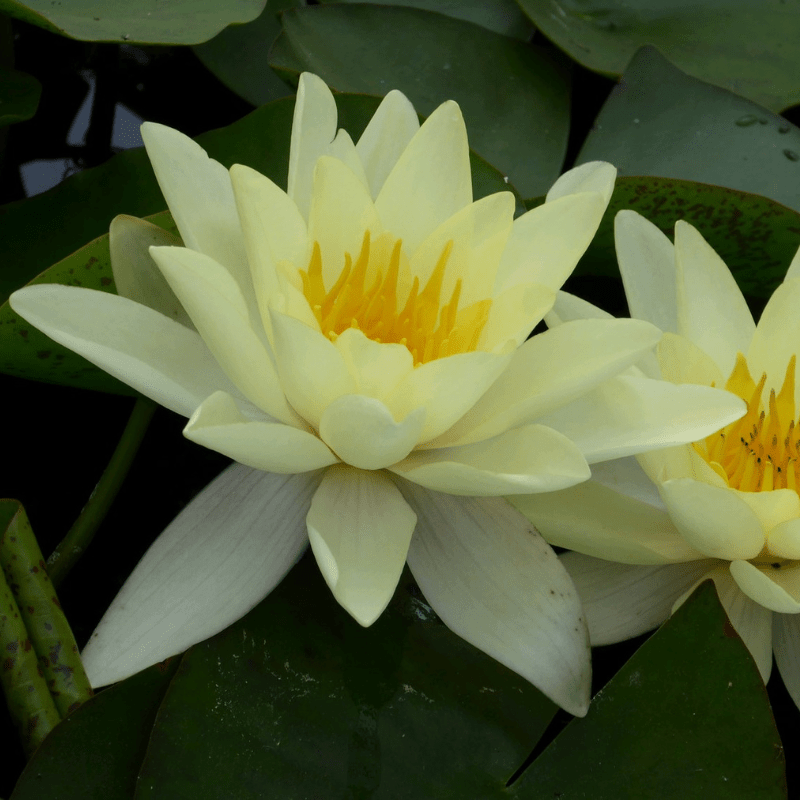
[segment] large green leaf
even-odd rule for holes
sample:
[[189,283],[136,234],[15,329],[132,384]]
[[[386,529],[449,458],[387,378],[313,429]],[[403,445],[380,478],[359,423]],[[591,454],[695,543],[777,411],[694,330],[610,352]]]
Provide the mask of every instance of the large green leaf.
[[518,0],[519,4],[540,30],[577,61],[592,70],[619,75],[636,50],[645,43],[655,45],[686,72],[716,85],[730,89],[774,110],[781,110],[800,101],[800,17],[796,6],[783,0],[705,0],[689,3],[678,0]]
[[165,3],[158,0],[107,0],[99,4],[94,0],[65,0],[61,3],[50,0],[0,0],[0,12],[74,39],[90,41],[133,42],[155,44],[196,44],[210,39],[227,25],[248,22],[255,18],[264,7],[266,0],[226,0],[225,4],[214,0],[171,0]]
[[708,798],[776,800],[787,797],[783,751],[762,681],[749,653],[728,621],[711,582],[705,582],[662,629],[646,642],[603,690],[594,699],[586,718],[573,720],[515,784],[517,798],[528,800],[563,797],[614,800],[621,798]]
[[[358,797],[393,800],[445,797],[503,798],[505,783],[539,739],[554,714],[555,706],[523,679],[464,642],[440,623],[406,575],[389,608],[372,628],[363,628],[335,603],[310,553],[294,568],[277,590],[238,623],[184,655],[153,721],[146,725],[142,714],[133,714],[136,739],[126,728],[127,746],[145,760],[137,766],[106,746],[107,758],[130,781],[132,772],[139,771],[135,798],[311,798]],[[48,768],[46,760],[84,749],[90,753],[94,742],[116,738],[124,712],[83,722],[94,704],[153,673],[149,670],[103,694],[72,715],[82,739],[76,743],[66,730],[57,747],[34,757],[12,799],[54,796],[63,800],[94,795],[66,789],[62,776]],[[69,773],[75,786],[82,786],[85,755]],[[22,793],[34,785],[40,794]]]
[[[0,273],[0,301],[5,301],[10,293],[43,272],[37,282],[56,282],[113,292],[107,233],[110,220],[118,213],[146,216],[162,210],[165,204],[143,149],[122,153],[100,167],[82,172],[42,195],[0,208],[0,238],[4,246],[4,259]],[[23,322],[5,302],[0,308],[0,372],[22,377],[105,391],[132,393],[127,387]],[[239,162],[255,168],[280,185],[286,185],[290,136],[294,101],[290,97],[268,104],[230,126],[196,137],[209,154],[227,166]],[[375,97],[338,95],[339,122],[355,137],[360,135],[380,101]],[[474,197],[514,188],[505,182],[502,175],[479,157],[471,154]],[[169,228],[171,221],[165,216],[157,223]]]
[[25,120],[33,117],[37,109],[41,92],[41,85],[37,79],[27,73],[6,69],[0,69],[0,127]]
[[505,173],[519,190],[529,195],[546,193],[560,172],[566,148],[569,120],[570,82],[565,64],[550,51],[527,45],[469,23],[419,9],[365,4],[312,6],[288,11],[283,16],[284,31],[270,53],[270,64],[289,78],[304,70],[313,71],[338,90],[382,95],[396,87],[409,97],[419,112],[427,115],[444,100],[454,99],[461,105],[473,149]]
[[653,48],[647,46],[637,53],[602,109],[578,159],[578,163],[597,159],[609,161],[618,167],[622,175],[653,175],[696,181],[763,195],[800,211],[800,129],[748,100],[684,74]]

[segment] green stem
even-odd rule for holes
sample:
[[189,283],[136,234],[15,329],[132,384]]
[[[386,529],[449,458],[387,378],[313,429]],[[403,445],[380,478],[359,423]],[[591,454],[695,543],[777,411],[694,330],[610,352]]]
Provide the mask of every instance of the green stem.
[[58,588],[93,538],[118,492],[128,472],[157,405],[147,398],[139,396],[124,431],[110,460],[94,491],[75,522],[47,560],[47,569],[54,586]]

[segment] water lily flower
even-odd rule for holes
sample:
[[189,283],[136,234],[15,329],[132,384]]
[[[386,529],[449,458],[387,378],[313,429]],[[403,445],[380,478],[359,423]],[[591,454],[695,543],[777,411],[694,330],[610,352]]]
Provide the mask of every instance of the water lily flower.
[[[459,107],[447,101],[421,125],[409,101],[397,91],[387,95],[357,143],[337,127],[336,101],[322,81],[307,73],[300,78],[292,132],[287,191],[247,166],[222,167],[186,136],[158,124],[143,125],[145,146],[183,242],[142,221],[121,216],[110,227],[113,268],[120,295],[54,285],[27,286],[11,298],[14,310],[56,340],[188,420],[184,435],[237,461],[209,485],[155,541],[104,616],[82,655],[94,687],[119,680],[224,629],[266,596],[309,545],[336,600],[362,625],[370,625],[388,605],[406,560],[428,601],[450,629],[526,678],[574,715],[586,713],[589,695],[589,638],[574,587],[551,549],[502,495],[558,490],[589,478],[586,452],[557,427],[538,421],[605,384],[652,349],[661,333],[649,323],[633,320],[586,320],[527,339],[595,233],[612,191],[615,171],[609,164],[590,163],[561,176],[540,207],[514,220],[514,197],[506,191],[473,202],[466,133]],[[620,380],[613,402],[599,395],[577,410],[594,430],[589,449],[612,457],[703,436],[741,413],[705,387],[666,387],[643,378]],[[692,420],[677,426],[666,409]]]
[[[765,682],[770,678],[773,651],[784,682],[796,703],[800,705],[800,442],[797,400],[800,388],[796,366],[800,342],[800,253],[791,262],[783,283],[774,292],[756,325],[729,269],[693,226],[677,221],[674,245],[653,225],[633,211],[623,211],[616,217],[616,246],[631,315],[656,324],[666,332],[657,349],[658,360],[644,363],[644,369],[672,384],[701,384],[722,387],[741,398],[747,409],[744,417],[693,443],[600,465],[590,482],[549,495],[512,500],[538,526],[549,542],[577,551],[561,557],[582,595],[593,645],[611,643],[643,633],[663,621],[701,581],[711,577],[732,624],[749,649]],[[563,320],[607,315],[572,296],[561,295],[549,320],[556,327]]]

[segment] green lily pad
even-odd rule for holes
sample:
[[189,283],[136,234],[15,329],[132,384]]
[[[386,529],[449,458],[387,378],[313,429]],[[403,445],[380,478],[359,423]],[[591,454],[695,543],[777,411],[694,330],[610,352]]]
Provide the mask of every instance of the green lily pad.
[[[42,195],[0,207],[0,238],[3,242],[5,259],[0,270],[0,301],[41,273],[35,282],[55,282],[114,292],[108,249],[108,225],[119,212],[144,217],[161,211],[165,204],[143,149],[121,153],[100,167],[82,172]],[[0,308],[0,372],[26,378],[109,392],[133,394],[129,388],[26,324],[5,301]],[[230,126],[196,137],[211,156],[228,166],[239,162],[255,168],[280,185],[286,185],[294,99],[285,98],[263,107]],[[358,137],[381,101],[373,97],[338,95],[340,125]],[[474,197],[478,198],[497,191],[513,189],[496,169],[471,153]],[[150,220],[171,230],[171,218],[167,216]]]
[[796,7],[781,0],[704,0],[692,3],[657,0],[518,0],[520,6],[542,32],[575,60],[592,70],[618,76],[638,48],[646,44],[655,45],[683,70],[696,77],[733,91],[778,112],[800,101],[800,20]]
[[578,163],[594,160],[605,160],[615,164],[622,175],[650,175],[696,181],[762,195],[800,211],[800,129],[752,102],[725,90],[686,75],[650,46],[637,52],[620,82],[604,105],[578,157]]
[[29,119],[33,117],[37,109],[41,92],[41,85],[37,79],[27,73],[6,69],[0,69],[0,127]]
[[573,720],[513,786],[518,798],[527,800],[564,797],[609,800],[621,798],[708,798],[778,800],[787,796],[783,750],[772,715],[766,691],[752,658],[728,621],[710,580],[699,587],[688,602],[647,641],[593,701],[587,717]]
[[141,0],[133,3],[128,0],[107,0],[100,4],[92,0],[69,0],[63,3],[51,0],[0,0],[0,12],[65,36],[84,41],[103,41],[160,44],[195,44],[208,40],[229,24],[250,22],[264,9],[265,0],[230,0],[221,4],[215,0],[173,0],[167,3],[156,0]]
[[550,50],[527,45],[472,24],[420,9],[358,3],[344,5],[338,4],[294,9],[283,13],[283,31],[270,53],[270,64],[289,81],[305,70],[316,73],[337,90],[383,95],[395,87],[408,96],[419,112],[426,115],[447,98],[460,103],[473,148],[506,175],[526,195],[545,194],[560,173],[566,149],[569,121],[570,81],[566,63]]
[[91,753],[96,742],[108,740],[102,755],[105,771],[116,768],[127,785],[138,775],[135,793],[102,796],[148,798],[232,797],[241,798],[359,797],[392,800],[444,797],[503,798],[506,782],[544,732],[556,707],[523,679],[460,639],[437,619],[406,574],[389,608],[373,626],[363,629],[335,603],[310,553],[297,565],[272,595],[227,630],[187,651],[165,692],[151,687],[146,703],[158,702],[158,714],[133,714],[133,726],[124,730],[125,744],[138,757],[125,760],[114,748],[124,710],[87,719],[88,713],[113,692],[130,698],[127,686],[157,680],[152,668],[101,694],[72,715],[79,738],[66,729],[58,743],[34,756],[12,799],[54,796],[65,799],[93,796],[83,784],[86,755],[68,770],[74,785],[82,786],[86,794],[64,795],[64,774],[50,768],[49,759],[63,764],[71,753]]

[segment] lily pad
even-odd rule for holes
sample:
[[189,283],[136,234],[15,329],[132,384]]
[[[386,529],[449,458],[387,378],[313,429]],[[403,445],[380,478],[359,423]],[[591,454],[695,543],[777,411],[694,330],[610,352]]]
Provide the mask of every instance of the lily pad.
[[603,107],[578,157],[578,163],[594,160],[605,160],[617,165],[621,175],[650,175],[696,181],[762,195],[800,211],[800,129],[749,100],[685,74],[651,46],[638,51]]
[[213,0],[173,0],[167,3],[156,0],[142,0],[132,3],[127,0],[106,0],[101,5],[93,0],[70,0],[66,2],[54,2],[50,0],[0,0],[0,12],[70,38],[86,41],[102,41],[159,44],[195,44],[208,40],[228,25],[252,21],[262,10],[266,0],[229,0],[223,4]]
[[518,0],[519,4],[540,30],[575,60],[592,70],[618,76],[638,48],[646,44],[655,45],[683,70],[696,77],[733,91],[778,112],[800,101],[800,20],[796,7],[781,0],[703,0],[693,3],[659,0]]
[[514,785],[518,798],[590,798],[597,800],[624,798],[709,798],[779,800],[787,796],[783,750],[760,675],[744,644],[730,625],[710,580],[699,587],[688,602],[642,647],[594,699],[586,718],[573,720]]
[[269,56],[272,67],[292,81],[304,70],[315,72],[336,90],[383,95],[395,87],[407,95],[424,116],[446,99],[455,99],[462,108],[472,147],[507,176],[516,187],[529,196],[546,192],[560,173],[566,149],[569,121],[570,83],[568,64],[551,50],[525,44],[466,22],[419,9],[358,3],[317,6],[290,10],[283,14],[283,33],[277,40]]
[[41,85],[37,79],[27,73],[6,69],[0,69],[0,127],[32,118],[36,112],[41,94]]

